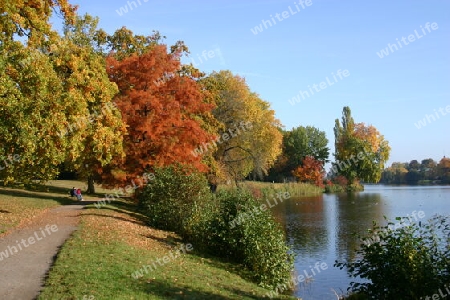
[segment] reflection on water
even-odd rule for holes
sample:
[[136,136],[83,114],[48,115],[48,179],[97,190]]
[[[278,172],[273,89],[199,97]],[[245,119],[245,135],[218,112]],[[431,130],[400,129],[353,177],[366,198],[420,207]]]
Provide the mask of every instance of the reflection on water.
[[413,211],[424,210],[427,219],[436,213],[445,214],[450,213],[450,187],[397,187],[367,186],[364,192],[349,194],[323,195],[315,197],[295,198],[287,200],[273,208],[274,216],[282,225],[286,233],[288,242],[296,254],[295,264],[296,274],[311,274],[310,270],[318,263],[326,263],[328,268],[319,272],[305,283],[305,281],[298,285],[294,295],[304,300],[317,299],[336,299],[335,291],[339,294],[343,294],[351,281],[348,277],[346,271],[333,267],[335,260],[346,260],[354,257],[355,250],[360,243],[355,234],[363,234],[372,226],[373,220],[378,223],[385,224],[384,215],[391,220],[398,216],[405,216]]
[[357,194],[342,194],[336,195],[337,199],[336,220],[335,224],[337,241],[336,245],[337,249],[337,259],[342,260],[353,259],[354,250],[359,246],[360,241],[354,233],[363,234],[369,227],[370,229],[374,220],[378,223],[383,222],[383,216],[387,214],[383,209],[385,205],[379,193],[361,193]]

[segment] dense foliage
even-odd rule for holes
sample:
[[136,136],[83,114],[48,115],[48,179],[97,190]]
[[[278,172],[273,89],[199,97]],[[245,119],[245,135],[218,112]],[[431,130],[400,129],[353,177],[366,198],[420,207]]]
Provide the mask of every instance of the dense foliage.
[[384,164],[389,159],[390,148],[388,143],[375,127],[371,125],[366,126],[364,123],[355,123],[351,115],[351,111],[349,107],[344,107],[342,114],[342,123],[337,118],[335,121],[334,133],[335,137],[335,161],[332,168],[333,176],[342,175],[348,180],[350,185],[360,180],[367,182],[378,182],[381,177],[381,173],[384,168]]
[[443,157],[438,163],[431,158],[422,160],[419,164],[418,160],[413,160],[408,163],[395,162],[389,167],[383,170],[380,183],[389,184],[407,184],[411,185],[424,184],[431,184],[435,183],[440,184],[450,184],[450,158]]
[[421,222],[411,223],[405,218],[398,218],[400,222],[382,227],[376,225],[369,231],[370,235],[362,238],[361,248],[357,252],[355,261],[336,262],[335,267],[346,268],[351,276],[355,278],[361,278],[368,281],[351,283],[350,291],[368,296],[371,299],[419,299],[428,295],[432,295],[450,281],[450,222],[448,217],[440,216],[435,216],[426,223],[422,224]]
[[193,244],[195,248],[213,255],[226,258],[244,265],[250,272],[250,277],[262,286],[269,288],[274,288],[279,284],[285,284],[290,278],[290,273],[293,268],[293,260],[286,245],[284,233],[273,218],[268,208],[262,209],[261,204],[248,192],[236,190],[219,192],[214,196],[208,192],[208,186],[203,176],[193,170],[188,174],[180,168],[171,166],[163,168],[156,169],[154,181],[146,187],[139,197],[139,205],[143,213],[147,216],[149,224],[158,228],[177,232],[187,241]]
[[176,232],[181,234],[185,234],[186,221],[190,218],[194,210],[195,206],[209,198],[210,194],[205,176],[193,170],[181,165],[169,166],[163,168],[156,168],[154,173],[155,179],[148,185],[143,190],[139,195],[139,207],[141,212],[148,217],[148,221],[149,225],[159,228]]
[[312,157],[316,161],[322,164],[321,172],[325,163],[328,162],[329,155],[328,140],[324,131],[322,131],[317,128],[310,126],[299,126],[287,131],[282,131],[283,136],[282,149],[282,154],[277,159],[273,167],[270,171],[267,180],[271,181],[282,182],[286,180],[291,180],[293,176],[292,172],[298,168],[303,166],[304,161],[307,156]]
[[209,92],[209,97],[217,106],[211,111],[218,123],[216,127],[216,137],[208,143],[200,145],[193,154],[203,156],[210,166],[210,182],[217,182],[228,180],[238,181],[243,179],[252,173],[259,178],[266,174],[281,152],[282,135],[279,130],[281,124],[279,120],[275,118],[275,112],[270,108],[270,104],[262,99],[255,93],[251,91],[244,78],[233,74],[229,71],[221,71],[212,73],[200,81],[202,86]]
[[290,278],[290,274],[293,269],[293,259],[286,244],[284,234],[279,225],[273,218],[270,211],[261,208],[261,203],[254,198],[250,193],[242,190],[220,191],[211,204],[203,209],[199,209],[191,221],[190,227],[191,233],[190,238],[206,251],[212,254],[228,258],[244,264],[251,272],[252,278],[262,286],[273,289],[279,284],[285,284]]
[[324,173],[323,166],[323,162],[317,160],[311,156],[306,156],[303,161],[302,166],[300,166],[293,171],[292,174],[297,177],[299,181],[304,182],[315,184],[316,186],[323,187],[323,179]]

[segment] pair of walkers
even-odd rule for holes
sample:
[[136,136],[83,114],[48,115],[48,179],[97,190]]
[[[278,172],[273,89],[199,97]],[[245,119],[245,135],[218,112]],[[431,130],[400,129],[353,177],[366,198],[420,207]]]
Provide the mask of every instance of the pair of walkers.
[[82,189],[78,188],[73,187],[70,192],[70,194],[73,198],[74,195],[76,197],[78,201],[82,201],[83,200],[81,192],[81,190]]

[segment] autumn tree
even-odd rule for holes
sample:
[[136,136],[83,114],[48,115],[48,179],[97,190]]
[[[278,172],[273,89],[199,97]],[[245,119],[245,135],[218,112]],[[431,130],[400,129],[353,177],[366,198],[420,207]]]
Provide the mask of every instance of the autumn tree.
[[[55,177],[58,173],[60,163],[65,162],[83,178],[88,179],[88,192],[93,192],[93,178],[100,167],[109,163],[114,155],[121,155],[122,137],[125,129],[119,112],[110,101],[117,92],[117,86],[108,80],[103,55],[94,49],[94,42],[106,42],[103,33],[96,30],[97,20],[89,16],[81,18],[76,15],[76,9],[65,0],[45,1],[9,2],[0,4],[0,25],[2,32],[0,39],[2,92],[6,95],[0,99],[2,118],[0,125],[2,149],[0,153],[0,157],[18,156],[19,160],[0,173],[5,183],[16,180],[27,182],[36,179],[44,181]],[[60,12],[63,18],[65,36],[61,37],[58,33],[52,30],[49,20],[52,12]]]
[[62,128],[65,118],[65,112],[68,108],[67,101],[64,97],[62,83],[59,79],[48,56],[51,50],[59,40],[58,34],[52,30],[49,19],[53,11],[60,11],[67,22],[72,22],[76,9],[65,0],[55,1],[46,0],[21,2],[5,1],[0,3],[0,151],[0,159],[8,159],[12,157],[17,157],[12,164],[0,171],[0,177],[5,184],[14,181],[30,182],[35,179],[42,180],[52,179],[58,172],[57,166],[64,160],[67,143],[67,139],[57,134]]
[[74,24],[67,22],[64,28],[64,36],[58,45],[51,53],[50,57],[59,78],[63,82],[64,96],[67,103],[65,128],[58,134],[67,136],[69,141],[67,150],[66,163],[70,169],[76,172],[79,178],[87,180],[88,186],[87,193],[95,193],[94,184],[94,179],[99,180],[101,170],[115,158],[120,158],[124,156],[122,145],[123,136],[126,132],[125,125],[122,121],[120,111],[112,101],[118,90],[117,86],[109,80],[105,65],[105,59],[102,54],[95,49],[95,41],[99,33],[96,27],[99,19],[87,15],[77,18]]
[[407,163],[394,162],[391,166],[387,168],[382,172],[382,176],[380,180],[380,182],[387,184],[405,184],[406,182],[406,175],[408,171],[406,167]]
[[[108,40],[117,42],[112,44],[115,50],[107,58],[107,69],[110,80],[116,83],[119,89],[119,93],[114,100],[121,112],[123,121],[127,124],[127,134],[124,140],[124,149],[127,157],[122,161],[117,161],[105,170],[104,177],[109,183],[125,184],[157,166],[164,166],[177,163],[190,165],[201,171],[206,171],[207,167],[202,161],[201,157],[195,157],[191,153],[197,146],[212,140],[213,136],[204,130],[202,116],[210,113],[213,105],[204,101],[204,96],[196,80],[201,73],[191,72],[181,65],[180,58],[187,49],[183,43],[179,42],[168,50],[166,45],[157,43],[151,38],[136,41],[131,33],[122,28],[119,32]],[[130,50],[134,44],[138,45],[135,52]]]
[[58,38],[58,34],[53,29],[49,20],[53,12],[60,13],[66,22],[74,22],[76,14],[77,7],[72,5],[66,0],[43,0],[13,1],[7,0],[0,2],[0,41],[3,43],[15,40],[19,37],[22,41],[24,38],[28,46],[33,49],[37,49],[47,44],[51,44],[54,38]]
[[314,184],[320,187],[323,187],[323,178],[324,176],[323,161],[317,160],[312,156],[306,156],[303,160],[302,164],[294,170],[292,172],[293,175],[298,178],[299,182],[305,182]]
[[343,107],[342,123],[336,118],[334,130],[335,138],[335,151],[334,155],[336,160],[333,164],[333,170],[335,174],[345,176],[351,185],[357,179],[367,182],[378,182],[381,177],[381,173],[384,168],[384,164],[389,159],[390,148],[387,142],[374,126],[361,123],[355,123],[351,115],[351,111],[349,107]]
[[437,171],[439,178],[440,179],[442,183],[446,184],[450,183],[450,158],[448,158],[444,156],[439,162],[439,163],[437,166]]
[[210,141],[210,146],[215,148],[202,155],[207,157],[212,154],[213,173],[209,176],[215,181],[231,179],[236,182],[244,178],[253,172],[255,176],[261,176],[266,173],[281,152],[282,133],[278,129],[282,126],[275,116],[275,112],[270,108],[270,104],[262,99],[255,93],[251,91],[244,79],[227,71],[214,72],[207,77],[201,80],[202,85],[210,94],[211,101],[218,106],[213,110],[213,114],[219,123],[216,130],[215,139]]
[[62,128],[61,121],[65,120],[64,112],[67,106],[62,97],[62,86],[47,56],[38,51],[23,45],[19,42],[12,42],[5,44],[0,43],[0,160],[15,156],[21,157],[15,163],[0,171],[0,177],[6,183],[16,181],[29,182],[33,179],[45,180],[52,179],[57,173],[57,167],[64,159],[66,140],[55,133]]

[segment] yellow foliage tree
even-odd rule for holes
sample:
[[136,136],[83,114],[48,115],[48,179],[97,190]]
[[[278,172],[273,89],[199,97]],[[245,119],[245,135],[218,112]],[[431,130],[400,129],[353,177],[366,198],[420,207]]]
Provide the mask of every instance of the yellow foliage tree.
[[216,140],[211,141],[208,145],[200,145],[198,153],[205,157],[212,156],[215,174],[210,174],[211,178],[226,180],[233,179],[237,182],[247,176],[253,171],[259,175],[265,174],[281,153],[282,135],[278,129],[282,125],[275,117],[275,113],[268,102],[264,101],[255,93],[251,92],[244,79],[227,71],[214,72],[200,81],[210,93],[211,101],[215,102],[216,107],[213,111],[213,115],[220,122],[216,129]]

